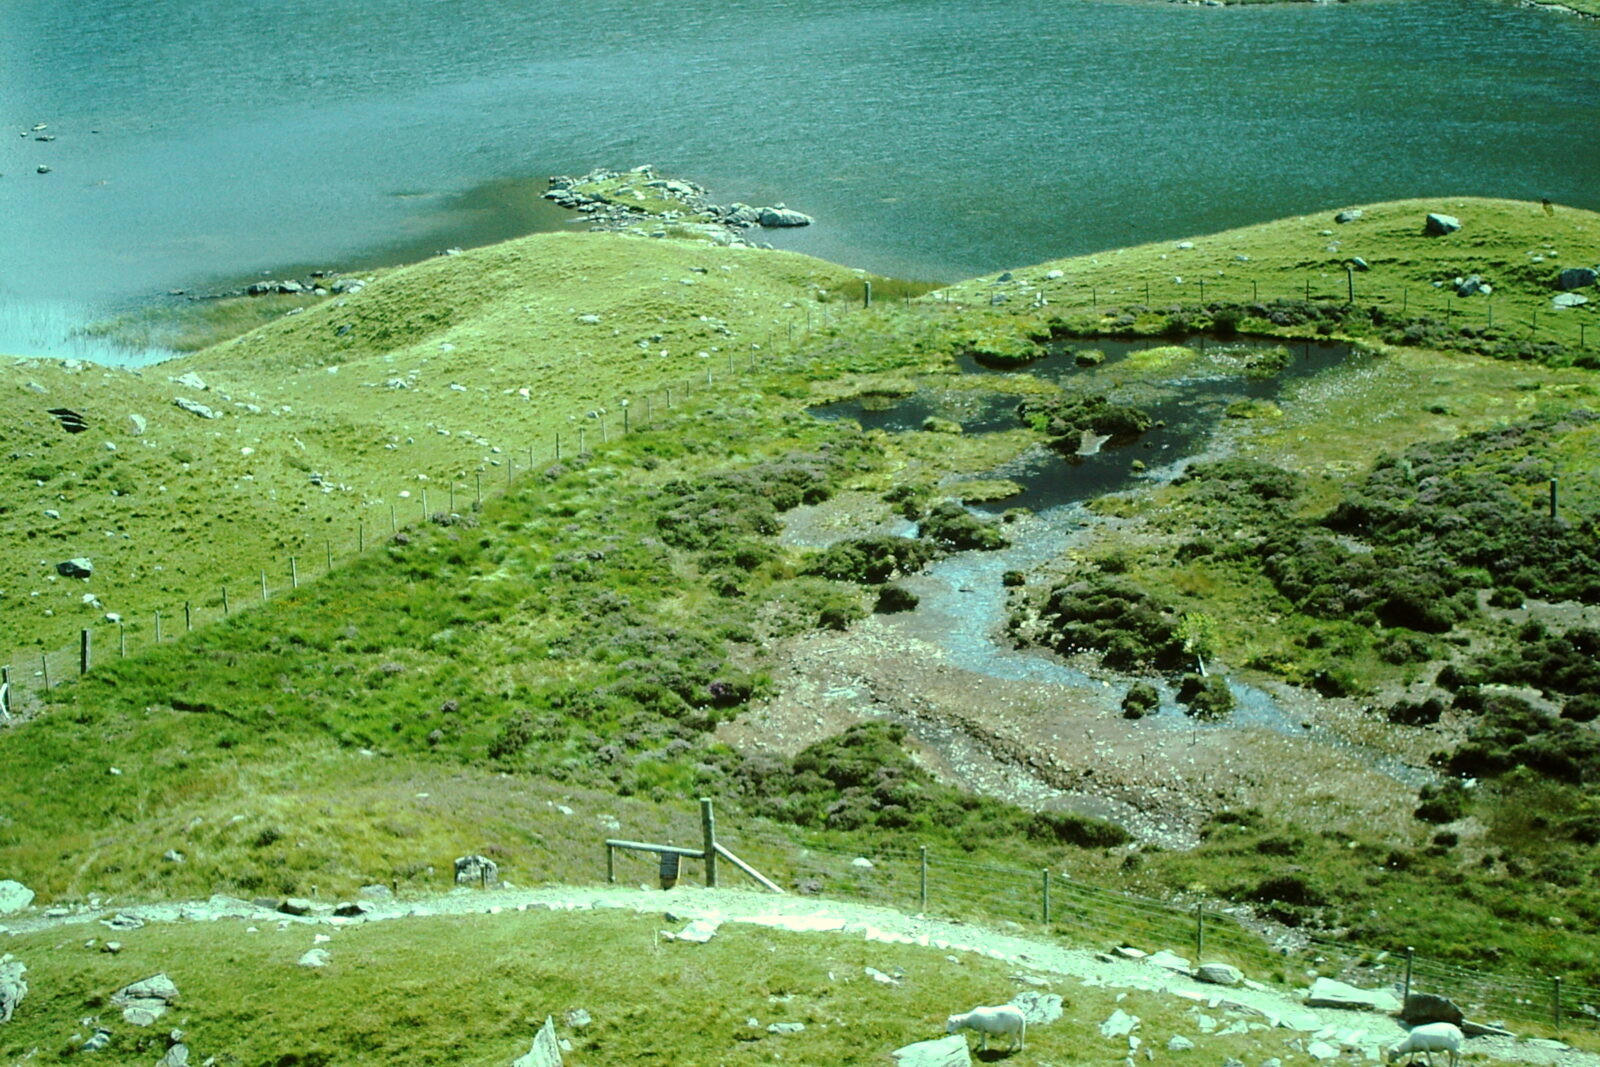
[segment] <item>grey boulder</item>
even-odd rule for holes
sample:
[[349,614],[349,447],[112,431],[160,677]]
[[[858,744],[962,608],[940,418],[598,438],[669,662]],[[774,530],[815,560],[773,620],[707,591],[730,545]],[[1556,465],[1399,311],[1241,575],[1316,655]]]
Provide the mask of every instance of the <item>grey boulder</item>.
[[810,225],[814,220],[809,216],[780,204],[774,206],[761,209],[759,220],[761,226],[771,228],[798,227]]
[[57,573],[64,577],[73,578],[87,578],[92,575],[93,565],[90,559],[83,557],[77,557],[57,563],[56,567]]
[[1461,228],[1460,220],[1454,216],[1438,213],[1430,213],[1426,216],[1424,229],[1426,234],[1437,236],[1455,232]]
[[919,1042],[896,1049],[890,1054],[899,1067],[970,1067],[971,1059],[966,1034],[957,1034],[934,1040]]
[[0,915],[14,913],[27,907],[32,903],[35,893],[19,882],[7,879],[0,881]]
[[1600,280],[1600,273],[1592,268],[1580,267],[1563,269],[1557,279],[1557,288],[1564,291],[1593,286]]

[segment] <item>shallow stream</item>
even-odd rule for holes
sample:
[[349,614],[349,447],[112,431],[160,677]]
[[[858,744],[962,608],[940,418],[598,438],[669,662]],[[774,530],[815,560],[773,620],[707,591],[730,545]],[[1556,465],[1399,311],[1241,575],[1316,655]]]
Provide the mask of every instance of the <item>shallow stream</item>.
[[[1098,496],[1175,478],[1191,461],[1206,456],[1227,406],[1241,400],[1272,401],[1289,385],[1341,363],[1366,358],[1342,344],[1296,343],[1288,367],[1270,378],[1245,378],[1238,369],[1247,347],[1274,347],[1276,342],[1247,342],[1195,335],[1176,342],[1206,352],[1206,358],[1166,380],[1134,382],[1117,367],[1133,353],[1174,344],[1173,340],[1077,342],[1072,348],[1104,351],[1105,363],[1095,368],[1078,367],[1069,351],[1058,352],[1024,369],[1032,377],[1058,382],[1080,381],[1085,390],[1113,390],[1113,399],[1143,407],[1157,420],[1155,428],[1131,441],[1107,441],[1095,454],[1065,458],[1040,446],[980,477],[1013,480],[1023,492],[976,511],[991,515],[1022,505],[1033,513],[1007,530],[1014,543],[1002,550],[957,552],[938,561],[903,583],[920,597],[915,611],[890,617],[909,634],[942,649],[952,667],[995,678],[1057,684],[1088,692],[1107,707],[1119,708],[1131,678],[1108,684],[1037,650],[1014,650],[1003,637],[1006,612],[1005,571],[1030,572],[1067,552],[1088,528],[1105,521],[1084,506]],[[1151,677],[1161,694],[1160,708],[1145,720],[1158,729],[1212,731],[1257,728],[1337,748],[1375,770],[1414,788],[1431,779],[1428,771],[1355,743],[1286,711],[1266,689],[1229,678],[1237,707],[1224,722],[1201,723],[1185,715],[1170,684]],[[812,409],[822,418],[854,418],[866,429],[902,432],[918,429],[929,416],[961,422],[964,434],[1015,429],[1017,395],[1001,392],[972,396],[963,392],[845,401]],[[964,373],[1005,376],[969,360],[961,361]]]

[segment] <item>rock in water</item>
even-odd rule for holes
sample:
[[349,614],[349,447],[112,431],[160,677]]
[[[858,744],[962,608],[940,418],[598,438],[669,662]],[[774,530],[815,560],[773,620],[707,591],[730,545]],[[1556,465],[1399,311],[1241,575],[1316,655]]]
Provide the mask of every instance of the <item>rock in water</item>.
[[774,228],[807,226],[813,223],[813,218],[800,212],[788,209],[783,204],[762,208],[759,218],[760,226]]
[[1455,232],[1461,228],[1461,223],[1456,217],[1439,213],[1430,213],[1426,216],[1425,225],[1425,232],[1429,235],[1444,235]]

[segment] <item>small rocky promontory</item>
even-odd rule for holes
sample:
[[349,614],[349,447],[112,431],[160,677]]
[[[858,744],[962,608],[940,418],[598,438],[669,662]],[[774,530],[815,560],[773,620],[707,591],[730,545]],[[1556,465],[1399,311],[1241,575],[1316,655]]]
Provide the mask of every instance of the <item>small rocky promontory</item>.
[[588,216],[592,229],[608,231],[630,230],[664,238],[671,231],[679,235],[700,237],[725,245],[752,245],[747,232],[755,228],[784,228],[811,225],[813,218],[782,204],[757,207],[737,202],[722,206],[711,201],[705,188],[687,180],[660,177],[649,164],[621,172],[600,168],[579,177],[552,176],[544,197],[561,206]]

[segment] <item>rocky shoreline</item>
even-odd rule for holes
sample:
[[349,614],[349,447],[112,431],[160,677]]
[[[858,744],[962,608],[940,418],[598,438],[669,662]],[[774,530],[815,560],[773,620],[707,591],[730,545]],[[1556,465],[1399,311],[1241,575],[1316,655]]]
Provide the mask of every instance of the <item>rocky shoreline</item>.
[[622,172],[598,168],[578,177],[552,176],[543,198],[586,217],[592,231],[631,231],[662,239],[672,233],[709,240],[720,245],[770,247],[751,240],[748,233],[760,228],[776,229],[809,226],[815,219],[780,203],[759,208],[739,202],[723,205],[713,202],[705,188],[687,180],[660,177],[647,163]]

